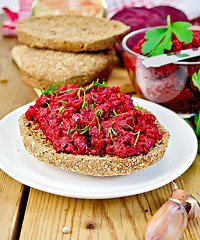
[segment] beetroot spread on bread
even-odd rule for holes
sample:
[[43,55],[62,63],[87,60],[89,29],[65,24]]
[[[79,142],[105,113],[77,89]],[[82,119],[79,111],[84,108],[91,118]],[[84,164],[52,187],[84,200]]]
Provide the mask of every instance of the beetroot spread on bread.
[[86,87],[81,87],[74,84],[69,86],[63,87],[56,91],[55,86],[43,92],[41,96],[37,99],[35,104],[29,108],[25,115],[28,121],[32,121],[36,123],[35,132],[39,127],[47,138],[53,145],[56,152],[63,152],[68,154],[98,155],[102,156],[107,154],[117,156],[121,158],[140,155],[146,155],[155,144],[162,138],[164,133],[160,133],[158,127],[155,122],[156,119],[154,115],[145,111],[138,106],[134,105],[130,96],[121,93],[118,87],[109,87],[97,81]]

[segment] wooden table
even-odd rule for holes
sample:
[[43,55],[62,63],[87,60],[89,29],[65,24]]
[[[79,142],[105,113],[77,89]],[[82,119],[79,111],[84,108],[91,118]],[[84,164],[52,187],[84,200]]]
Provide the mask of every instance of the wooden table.
[[[173,187],[171,183],[158,189],[146,193],[133,196],[111,199],[98,200],[80,199],[59,196],[30,188],[16,181],[0,170],[0,239],[17,239],[26,240],[35,239],[39,240],[50,239],[67,239],[74,240],[83,239],[106,240],[113,239],[128,240],[132,239],[136,240],[140,240],[144,239],[144,233],[146,225],[153,215],[169,197],[172,193]],[[17,44],[17,39],[0,38],[0,119],[13,110],[23,105],[36,99],[36,95],[32,88],[24,84],[21,79],[19,70],[12,60],[10,54],[11,48]],[[200,157],[198,154],[193,164],[182,176],[175,181],[179,187],[189,192],[196,198],[200,200],[200,170]],[[189,222],[183,236],[183,240],[195,240],[200,239],[200,216],[198,218]],[[112,73],[111,78],[115,78],[119,79],[128,78],[127,74],[123,68],[119,66]],[[94,230],[86,228],[86,222],[92,219],[95,224]],[[70,234],[62,234],[62,227],[67,226],[70,230]],[[2,15],[0,19],[2,23]]]

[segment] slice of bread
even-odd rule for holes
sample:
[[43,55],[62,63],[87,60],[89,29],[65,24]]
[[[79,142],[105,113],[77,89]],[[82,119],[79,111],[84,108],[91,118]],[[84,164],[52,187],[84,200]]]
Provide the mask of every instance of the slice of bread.
[[60,80],[60,86],[70,85],[74,83],[81,86],[84,86],[94,81],[98,78],[102,81],[106,81],[110,74],[113,66],[114,50],[108,50],[96,52],[86,53],[75,53],[46,50],[39,49],[26,47],[26,48],[22,55],[21,60],[21,66],[22,78],[25,83],[33,87],[38,88],[46,89],[53,86]]
[[20,131],[23,139],[24,145],[27,151],[35,156],[39,160],[43,162],[47,163],[65,170],[74,172],[86,175],[101,176],[101,177],[106,176],[123,175],[138,171],[152,165],[162,159],[166,151],[168,144],[169,134],[165,128],[156,120],[156,125],[158,126],[160,133],[165,133],[162,138],[162,139],[157,142],[154,147],[150,149],[149,153],[146,155],[142,155],[123,158],[120,158],[116,156],[107,155],[103,156],[83,155],[75,155],[63,153],[64,152],[58,153],[56,152],[51,142],[46,140],[46,138],[41,129],[34,129],[35,125],[33,122],[26,120],[24,113],[19,120]]
[[116,44],[121,42],[123,37],[127,34],[130,28],[124,24],[119,21],[110,20],[103,18],[81,16],[71,15],[70,14],[66,15],[34,17],[21,20],[17,26],[18,37],[19,41],[31,47],[44,48],[62,51],[78,52],[87,51],[96,51],[113,48]]

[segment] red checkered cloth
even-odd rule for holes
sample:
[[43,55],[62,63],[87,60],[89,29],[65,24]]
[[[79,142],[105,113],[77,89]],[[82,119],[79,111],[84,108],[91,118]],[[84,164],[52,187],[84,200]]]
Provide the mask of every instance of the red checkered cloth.
[[160,5],[168,5],[168,6],[172,5],[176,5],[177,2],[180,2],[180,0],[144,0],[106,0],[106,1],[108,5],[107,13],[107,17],[110,18],[117,12],[125,8],[130,7],[145,7],[149,8]]
[[34,0],[19,0],[19,5],[20,9],[19,13],[14,12],[5,7],[6,8],[2,8],[6,14],[10,19],[3,22],[2,29],[2,34],[5,36],[15,37],[17,36],[16,27],[17,24],[20,19],[30,17],[31,15],[31,8],[33,1]]

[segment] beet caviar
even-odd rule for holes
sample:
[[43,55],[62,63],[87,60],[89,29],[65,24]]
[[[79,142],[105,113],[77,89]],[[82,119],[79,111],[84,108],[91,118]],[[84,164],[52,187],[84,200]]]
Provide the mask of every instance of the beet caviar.
[[149,113],[145,113],[139,106],[134,106],[133,102],[130,96],[121,93],[118,87],[107,87],[104,83],[100,84],[98,81],[86,87],[80,87],[74,84],[70,86],[63,87],[56,91],[54,87],[46,91],[37,99],[35,104],[29,108],[25,115],[29,121],[34,121],[46,136],[46,139],[52,143],[57,152],[64,152],[74,154],[80,154],[103,155],[107,154],[114,155],[122,158],[125,157],[143,154],[147,154],[151,147],[162,137],[155,122],[155,116]]

